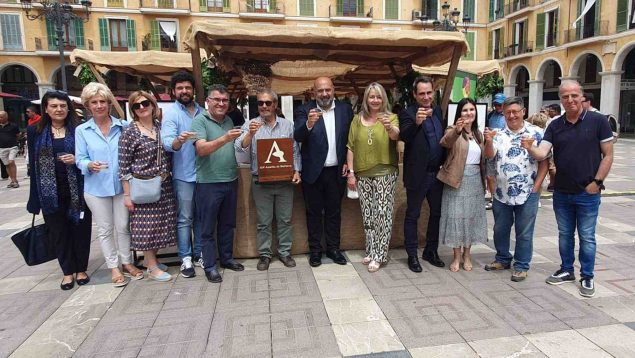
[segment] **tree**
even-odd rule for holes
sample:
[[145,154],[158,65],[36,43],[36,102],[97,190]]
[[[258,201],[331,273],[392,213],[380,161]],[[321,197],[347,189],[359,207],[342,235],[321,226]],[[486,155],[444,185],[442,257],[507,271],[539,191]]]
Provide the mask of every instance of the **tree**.
[[496,73],[487,74],[477,79],[476,92],[476,98],[484,98],[497,93],[503,92],[503,88],[504,84],[503,78],[499,76],[498,72],[494,72]]
[[91,82],[97,82],[97,79],[91,71],[86,63],[82,63],[81,66],[81,70],[78,77],[79,81],[82,86],[85,86]]

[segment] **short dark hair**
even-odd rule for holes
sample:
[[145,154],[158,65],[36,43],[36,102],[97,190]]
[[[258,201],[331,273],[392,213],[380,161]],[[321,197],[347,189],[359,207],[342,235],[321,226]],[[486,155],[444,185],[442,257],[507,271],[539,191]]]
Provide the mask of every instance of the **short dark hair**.
[[37,113],[37,111],[36,106],[32,105],[28,105],[30,106],[27,106],[26,110],[28,110],[32,112]]
[[212,93],[214,91],[216,91],[222,94],[224,94],[228,93],[227,87],[225,85],[219,84],[214,84],[210,86],[208,90],[208,95]]
[[190,83],[193,87],[197,86],[194,78],[193,75],[186,71],[177,71],[171,78],[171,87],[174,91],[177,83],[186,82],[190,82]]
[[585,97],[585,101],[587,101],[592,103],[594,99],[594,97],[593,93],[587,92],[586,92],[582,95]]
[[557,113],[561,113],[561,109],[560,105],[554,103],[554,104],[549,105],[548,108],[557,112]]
[[503,103],[503,107],[507,107],[511,105],[516,104],[520,106],[521,108],[525,108],[523,99],[521,97],[513,96],[505,99],[505,100]]
[[432,85],[434,88],[434,83],[432,78],[427,76],[420,76],[416,78],[413,84],[413,93],[417,94],[416,93],[418,84],[421,83],[428,83]]
[[74,136],[74,129],[77,124],[76,114],[72,100],[70,98],[66,92],[58,90],[48,90],[43,96],[41,100],[41,105],[43,109],[42,119],[36,123],[36,132],[41,133],[47,126],[51,124],[52,120],[46,111],[48,104],[51,99],[55,99],[60,100],[66,102],[68,110],[67,116],[65,120],[65,126],[69,128]]

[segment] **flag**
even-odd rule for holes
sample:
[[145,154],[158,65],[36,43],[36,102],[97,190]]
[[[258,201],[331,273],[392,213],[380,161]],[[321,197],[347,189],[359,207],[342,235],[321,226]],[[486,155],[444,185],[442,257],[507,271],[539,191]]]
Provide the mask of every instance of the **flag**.
[[594,4],[595,4],[596,0],[587,0],[583,10],[577,19],[575,19],[572,25],[572,28],[576,29],[576,23],[585,16]]

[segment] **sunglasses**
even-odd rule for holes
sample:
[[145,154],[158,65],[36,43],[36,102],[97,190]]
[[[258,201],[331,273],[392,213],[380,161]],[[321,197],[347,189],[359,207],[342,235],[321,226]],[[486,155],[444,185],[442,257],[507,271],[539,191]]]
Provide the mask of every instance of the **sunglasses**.
[[268,106],[266,107],[272,106],[273,102],[274,101],[264,101],[258,100],[257,103],[258,106]]
[[151,103],[149,100],[143,100],[143,101],[132,104],[131,108],[134,110],[137,110],[143,107],[144,108],[150,107]]

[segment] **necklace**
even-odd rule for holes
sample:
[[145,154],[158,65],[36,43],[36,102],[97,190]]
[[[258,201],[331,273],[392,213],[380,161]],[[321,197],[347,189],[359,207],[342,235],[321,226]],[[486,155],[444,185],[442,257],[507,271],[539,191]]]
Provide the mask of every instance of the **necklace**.
[[142,127],[147,131],[149,132],[151,136],[154,136],[155,134],[155,130],[153,125],[151,129],[148,129],[144,124],[139,121],[138,122],[141,126]]
[[65,126],[57,127],[51,125],[52,130],[54,139],[55,138],[61,138],[65,136]]
[[372,127],[368,127],[368,138],[367,143],[369,146],[373,144],[373,129]]

